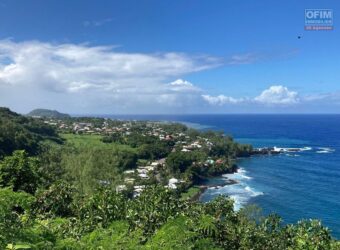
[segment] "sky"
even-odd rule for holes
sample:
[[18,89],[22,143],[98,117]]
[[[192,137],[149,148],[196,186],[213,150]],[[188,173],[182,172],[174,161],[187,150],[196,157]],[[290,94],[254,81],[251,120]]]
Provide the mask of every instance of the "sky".
[[[48,108],[72,114],[183,114],[206,113],[340,113],[340,34],[339,24],[340,2],[335,0],[279,1],[230,0],[226,1],[158,0],[91,1],[43,0],[0,0],[0,106],[6,106],[17,112],[26,113],[35,108]],[[331,9],[333,13],[333,31],[305,31],[305,9]]]

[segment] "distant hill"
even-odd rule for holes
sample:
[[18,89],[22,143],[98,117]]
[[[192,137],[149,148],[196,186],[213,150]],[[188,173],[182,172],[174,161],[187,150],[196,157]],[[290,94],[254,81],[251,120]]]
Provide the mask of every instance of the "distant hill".
[[38,153],[40,142],[48,139],[56,142],[60,142],[62,141],[55,130],[55,129],[38,119],[34,119],[29,117],[23,116],[14,112],[7,108],[0,107],[0,160],[4,155],[9,155],[15,150],[26,150],[30,155],[34,155]]
[[59,112],[55,110],[43,109],[37,109],[33,110],[27,114],[29,116],[36,117],[40,117],[57,118],[69,118],[70,116],[70,115],[62,113]]

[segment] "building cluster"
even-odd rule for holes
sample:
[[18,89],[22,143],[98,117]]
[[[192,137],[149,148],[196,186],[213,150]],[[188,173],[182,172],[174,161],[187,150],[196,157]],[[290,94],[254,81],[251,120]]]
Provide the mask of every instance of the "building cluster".
[[78,134],[92,134],[105,135],[115,133],[117,132],[122,133],[129,134],[132,123],[128,121],[124,122],[118,122],[120,123],[115,122],[115,124],[110,124],[110,120],[105,118],[103,122],[93,123],[95,122],[74,121],[70,122],[69,120],[58,120],[51,118],[48,119],[43,122],[54,127],[63,132],[68,132]]
[[[139,196],[141,192],[145,189],[146,185],[135,185],[135,183],[138,183],[138,180],[149,180],[151,176],[155,176],[157,175],[159,170],[165,167],[165,158],[152,162],[145,166],[138,166],[136,169],[124,171],[124,184],[122,185],[117,186],[116,191],[119,192],[126,190],[128,185],[133,186],[133,196],[135,197]],[[172,189],[177,189],[177,185],[175,184],[182,183],[184,182],[174,178],[170,178],[168,183],[165,187]]]
[[146,125],[140,128],[140,133],[144,136],[152,136],[157,137],[161,140],[170,141],[175,141],[176,145],[180,147],[182,152],[189,152],[193,150],[202,148],[204,146],[210,149],[213,144],[208,139],[197,136],[197,138],[192,138],[184,132],[169,132],[160,125],[163,123],[157,122],[149,122],[127,121],[114,121],[113,123],[111,119],[103,119],[103,122],[89,122],[69,120],[59,120],[50,118],[44,121],[47,124],[54,126],[62,132],[80,134],[94,134],[101,135],[118,134],[127,136],[131,134],[131,130],[139,124],[137,123],[142,123]]
[[[159,138],[162,141],[173,141],[175,144],[172,151],[190,152],[204,148],[210,150],[213,144],[208,138],[197,136],[190,136],[186,131],[168,130],[164,124],[159,122],[122,121],[108,119],[96,120],[88,119],[88,121],[77,121],[77,119],[62,120],[48,119],[44,123],[54,126],[60,131],[65,133],[86,134],[109,135],[118,134],[121,136],[128,136],[132,133],[138,131],[139,134],[143,136],[151,136]],[[133,187],[133,194],[136,198],[145,189],[145,185],[150,180],[155,178],[158,179],[160,170],[165,167],[166,158],[163,158],[156,161],[150,162],[134,169],[124,171],[123,176],[123,184],[116,186],[116,191],[121,192],[125,190],[129,187]],[[165,187],[172,189],[177,189],[180,184],[185,182],[172,176]],[[219,158],[216,162],[212,158],[208,158],[204,165],[220,164],[224,163]]]

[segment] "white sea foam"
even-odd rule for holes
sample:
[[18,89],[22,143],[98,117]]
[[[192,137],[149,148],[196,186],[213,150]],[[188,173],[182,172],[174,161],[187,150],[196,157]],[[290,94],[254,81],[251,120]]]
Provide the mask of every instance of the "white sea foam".
[[235,194],[234,195],[230,195],[230,198],[234,200],[234,210],[237,211],[241,209],[239,208],[242,208],[246,203],[245,199],[243,199],[245,198],[239,195]]
[[247,186],[246,185],[245,190],[250,193],[252,197],[257,197],[255,196],[263,195],[263,192],[259,192],[252,189],[251,187]]
[[248,172],[244,169],[243,168],[239,168],[236,173],[228,174],[221,175],[224,177],[228,179],[237,180],[247,179],[248,180],[249,180],[253,178],[245,174]]
[[283,152],[287,153],[292,152],[299,152],[308,151],[312,150],[312,147],[307,146],[299,148],[292,148],[276,147],[275,145],[274,150],[274,151],[279,152]]
[[234,208],[235,210],[239,210],[242,207],[247,204],[250,198],[258,196],[264,194],[261,192],[259,192],[255,190],[249,186],[244,186],[244,184],[234,184],[236,185],[232,185],[226,190],[225,194],[229,195],[228,196],[234,200]]
[[299,157],[301,155],[295,154],[285,154],[286,156],[293,157]]
[[211,189],[209,190],[213,189],[214,190],[222,188],[222,186],[214,186],[212,187],[208,187],[208,189]]
[[322,150],[318,150],[320,151],[316,151],[316,153],[331,153],[334,151]]
[[216,196],[221,194],[229,196],[230,198],[234,200],[234,210],[238,210],[245,205],[251,198],[256,196],[263,195],[263,193],[256,190],[252,187],[248,183],[251,177],[247,175],[247,171],[243,168],[239,168],[237,172],[232,174],[224,174],[223,177],[228,179],[237,181],[237,184],[227,185],[220,187],[209,188],[208,191],[210,195]]
[[328,147],[319,147],[318,149],[320,150],[316,151],[316,153],[332,153],[336,150]]
[[334,152],[336,150],[328,147],[320,147],[317,149],[328,151]]
[[237,173],[245,173],[248,172],[244,169],[243,168],[239,168],[237,171]]
[[263,192],[260,192],[251,187],[246,183],[245,182],[241,182],[236,184],[231,185],[227,185],[219,188],[209,188],[209,194],[213,196],[223,195],[227,195],[228,196],[232,199],[234,200],[234,210],[238,210],[245,205],[252,198],[258,196],[263,195]]
[[302,151],[308,151],[312,150],[312,147],[309,147],[307,146],[300,149]]
[[[296,154],[292,154],[290,153],[297,152],[295,153],[301,152],[314,150],[312,149],[314,148],[307,146],[299,148],[286,148],[274,147],[274,150],[280,152],[284,152],[286,156],[294,157],[298,157],[300,155]],[[316,151],[314,152],[319,153],[331,153],[335,151],[334,149],[327,147],[318,147]]]

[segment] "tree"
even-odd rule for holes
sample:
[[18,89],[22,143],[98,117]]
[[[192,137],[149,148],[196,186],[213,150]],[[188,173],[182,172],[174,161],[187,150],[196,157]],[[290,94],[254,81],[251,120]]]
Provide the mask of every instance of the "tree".
[[25,117],[11,111],[7,108],[0,108],[0,158],[4,156],[9,155],[15,150],[25,150],[28,154],[33,155],[38,155],[40,147],[39,143],[44,140],[47,139],[60,143],[62,142],[60,138],[57,134],[54,128],[48,125],[44,124],[42,120]]
[[34,197],[26,193],[22,192],[14,192],[8,189],[0,189],[0,248],[5,249],[6,244],[13,242],[19,235],[25,225],[23,219],[22,221],[22,216],[28,213],[32,202],[34,201]]
[[34,194],[39,184],[39,176],[37,172],[38,168],[38,163],[37,159],[32,157],[28,157],[27,153],[22,150],[18,151],[14,151],[13,155],[5,157],[0,163],[0,187],[11,187],[15,191],[24,191],[28,193]]
[[48,215],[51,217],[58,216],[63,217],[67,217],[72,215],[72,204],[73,200],[74,188],[69,184],[63,181],[58,181],[53,184],[46,190],[39,190],[36,195],[36,200],[33,206],[35,213],[44,215]]
[[138,151],[139,153],[139,157],[143,159],[159,159],[165,157],[169,154],[171,150],[171,146],[166,143],[167,142],[161,141],[155,141],[155,143],[149,144],[144,144],[140,146]]

